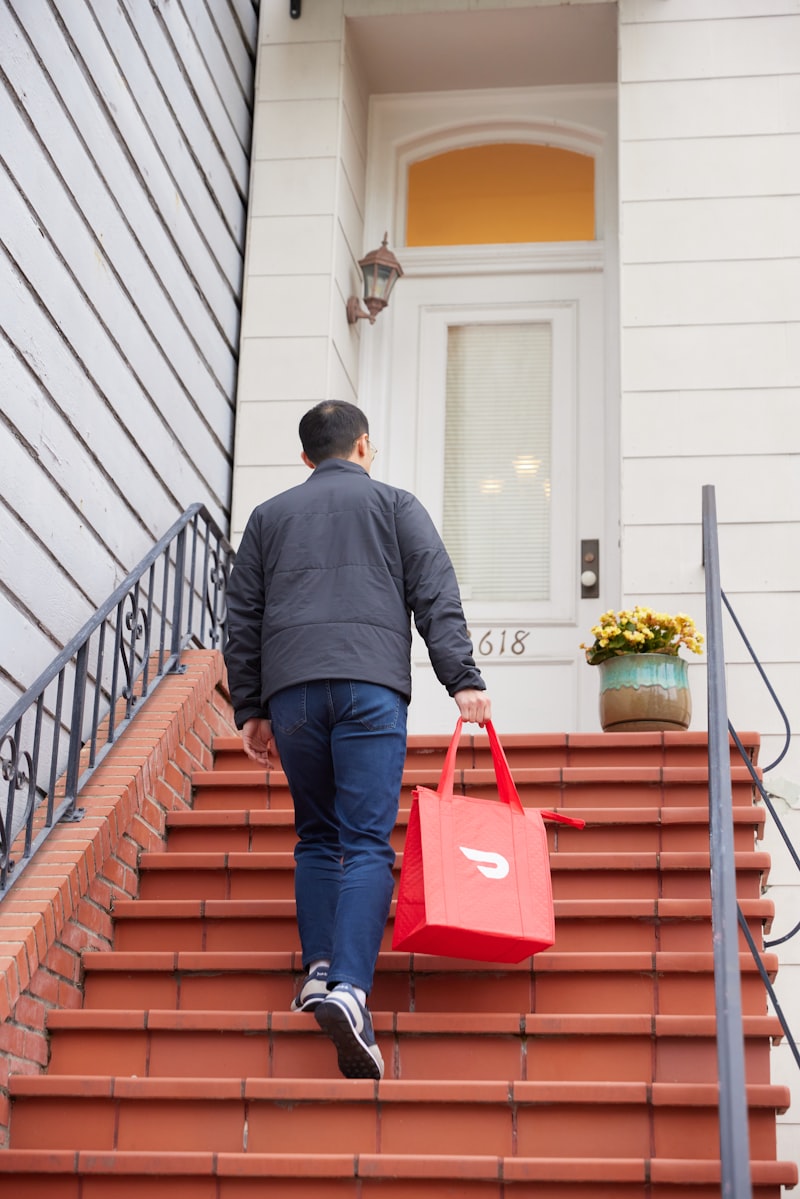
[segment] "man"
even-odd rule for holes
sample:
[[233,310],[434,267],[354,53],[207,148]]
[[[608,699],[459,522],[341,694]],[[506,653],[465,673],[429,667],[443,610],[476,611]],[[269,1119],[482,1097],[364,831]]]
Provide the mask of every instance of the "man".
[[472,654],[453,566],[427,512],[411,494],[370,479],[374,455],[366,415],[350,403],[326,400],[306,413],[299,424],[302,460],[314,472],[305,482],[259,505],[248,522],[229,582],[226,660],[236,722],[248,756],[268,767],[274,741],[293,797],[297,837],[295,895],[305,977],[291,1010],[310,1011],[336,1046],[340,1071],[347,1077],[382,1078],[383,1064],[366,1004],[392,897],[394,853],[389,842],[397,815],[406,749],[406,715],[410,694],[411,612],[427,647],[436,675],[453,697],[464,720],[482,724],[491,717],[490,702]]

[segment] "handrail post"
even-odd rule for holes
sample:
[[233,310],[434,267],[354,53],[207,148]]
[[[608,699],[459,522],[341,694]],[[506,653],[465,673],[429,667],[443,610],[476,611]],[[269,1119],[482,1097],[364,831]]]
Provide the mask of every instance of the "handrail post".
[[65,777],[65,798],[69,803],[68,811],[72,811],[76,805],[77,797],[80,757],[82,745],[82,732],[86,685],[89,641],[88,640],[77,650],[75,670],[71,723],[72,734],[70,739]]
[[[174,576],[171,652],[175,662],[177,664],[181,652],[183,607],[183,596],[185,565],[186,527],[180,530],[177,537]],[[165,563],[165,571],[168,565],[168,552]]]
[[722,628],[721,590],[714,486],[703,486],[703,558],[705,567],[708,697],[709,799],[712,921],[716,1009],[722,1199],[748,1199],[752,1196],[740,976],[735,861],[732,809],[732,791]]

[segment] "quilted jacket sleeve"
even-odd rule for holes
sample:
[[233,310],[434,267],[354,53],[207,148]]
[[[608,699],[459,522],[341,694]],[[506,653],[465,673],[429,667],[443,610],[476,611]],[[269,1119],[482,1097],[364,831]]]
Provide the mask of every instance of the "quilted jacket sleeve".
[[459,587],[450,557],[426,509],[412,494],[401,493],[396,516],[397,533],[403,564],[407,605],[413,613],[416,626],[426,644],[434,671],[451,696],[466,688],[485,690],[485,684],[474,660],[460,597]]
[[262,703],[262,626],[264,606],[264,574],[258,514],[256,510],[250,517],[229,580],[227,598],[227,640],[224,652],[236,725],[239,729],[252,717],[267,717],[268,713]]

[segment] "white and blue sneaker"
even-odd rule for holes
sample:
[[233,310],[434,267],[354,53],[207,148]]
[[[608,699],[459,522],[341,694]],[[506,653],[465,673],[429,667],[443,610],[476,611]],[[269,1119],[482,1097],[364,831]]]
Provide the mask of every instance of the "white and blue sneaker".
[[346,1078],[368,1078],[379,1080],[383,1078],[384,1068],[382,1056],[376,1043],[370,1013],[361,1002],[350,985],[346,983],[339,983],[315,1009],[314,1013],[316,1021],[333,1042],[337,1050],[339,1070]]
[[297,995],[290,1005],[291,1012],[314,1011],[321,1002],[322,1003],[329,993],[327,988],[328,972],[328,966],[319,966],[305,976]]

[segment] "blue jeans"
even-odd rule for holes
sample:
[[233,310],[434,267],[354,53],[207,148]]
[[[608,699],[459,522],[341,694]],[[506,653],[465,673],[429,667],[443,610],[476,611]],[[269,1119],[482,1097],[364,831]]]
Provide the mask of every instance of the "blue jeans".
[[392,898],[394,854],[389,841],[397,816],[406,748],[407,702],[401,695],[385,687],[360,681],[322,680],[289,687],[270,697],[270,713],[275,739],[293,799],[297,834],[295,888],[299,932],[305,968],[316,959],[330,959],[329,983],[347,982],[369,993]]

